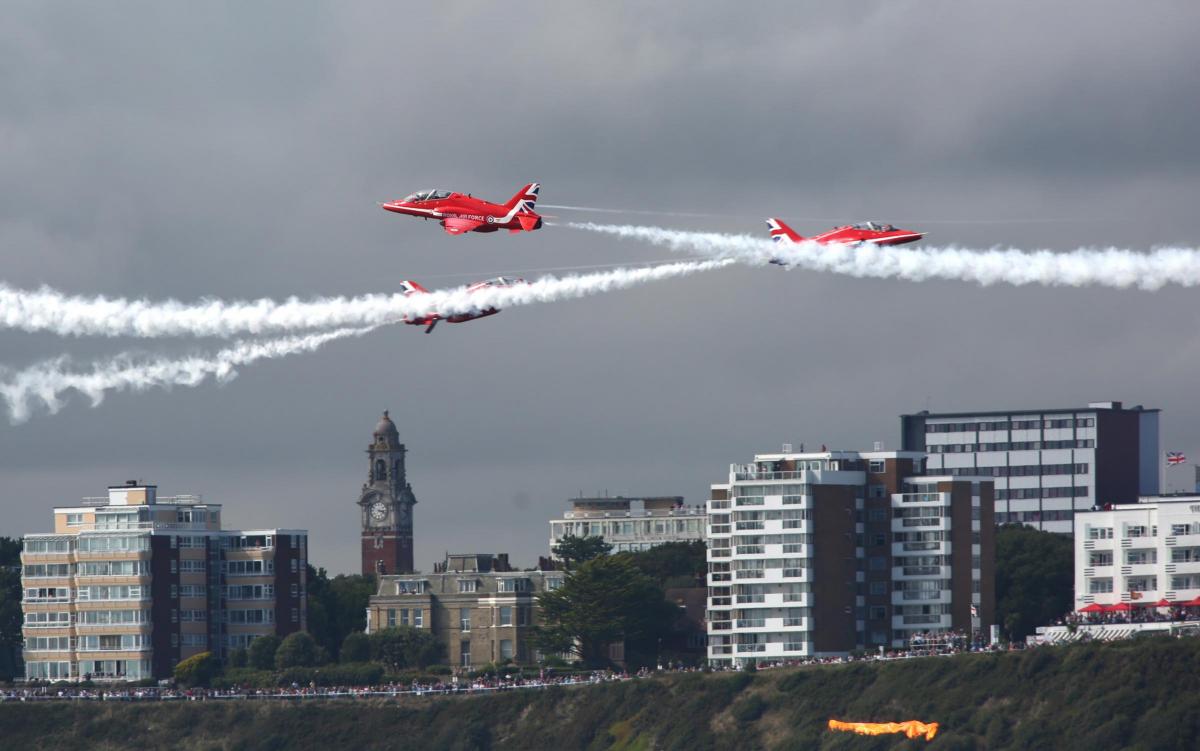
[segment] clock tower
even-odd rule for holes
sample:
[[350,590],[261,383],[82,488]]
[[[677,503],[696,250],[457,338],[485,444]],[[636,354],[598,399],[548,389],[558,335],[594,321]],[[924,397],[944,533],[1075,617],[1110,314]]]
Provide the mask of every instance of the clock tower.
[[361,513],[362,533],[361,546],[363,575],[413,573],[413,509],[416,499],[406,478],[405,460],[406,448],[400,442],[397,428],[386,410],[374,431],[372,442],[367,451],[369,459],[368,481],[364,484],[358,502]]

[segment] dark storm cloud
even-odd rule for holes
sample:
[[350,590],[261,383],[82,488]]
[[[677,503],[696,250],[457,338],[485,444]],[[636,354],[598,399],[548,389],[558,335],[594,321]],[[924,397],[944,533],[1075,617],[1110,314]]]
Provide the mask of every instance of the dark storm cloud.
[[[1194,244],[1200,54],[1193,40],[1200,10],[1189,5],[909,2],[836,4],[536,4],[478,4],[19,6],[8,9],[0,40],[0,277],[11,284],[159,298],[283,296],[388,291],[403,277],[442,287],[503,271],[663,257],[658,250],[552,228],[526,236],[445,237],[436,226],[384,214],[375,202],[436,185],[501,200],[530,178],[543,182],[543,202],[793,217],[801,232],[852,219],[1071,219],[1076,221],[928,225],[938,242],[1070,248],[1090,244]],[[995,288],[857,280],[760,269],[736,269],[551,307],[526,308],[426,335],[391,328],[308,355],[250,367],[230,385],[111,397],[95,411],[77,400],[59,415],[0,430],[0,535],[45,528],[49,508],[131,477],[158,481],[165,492],[202,492],[241,524],[304,524],[312,528],[314,561],[342,571],[357,565],[356,495],[365,473],[363,451],[380,410],[391,408],[410,451],[422,567],[448,549],[506,549],[522,564],[545,552],[548,519],[576,492],[681,493],[697,503],[731,463],[788,442],[858,447],[895,440],[900,411],[1050,405],[1114,398],[1165,408],[1165,444],[1195,451],[1197,410],[1187,398],[1196,353],[1194,293]],[[83,359],[146,343],[64,340],[0,332],[0,363],[18,367],[68,349]],[[759,220],[728,216],[668,222],[703,229],[758,231]]]

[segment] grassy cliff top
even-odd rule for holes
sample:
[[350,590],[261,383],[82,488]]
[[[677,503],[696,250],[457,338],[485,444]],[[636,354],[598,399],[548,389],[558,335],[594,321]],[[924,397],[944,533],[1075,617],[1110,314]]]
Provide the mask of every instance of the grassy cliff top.
[[[766,748],[771,749],[1195,749],[1200,742],[1200,639],[1153,638],[1112,644],[1043,648],[1023,653],[977,655],[767,670],[756,673],[687,674],[593,686],[517,691],[485,696],[279,703],[228,701],[166,703],[68,702],[0,704],[0,747],[76,749],[356,749],[686,749]],[[895,736],[866,737],[826,730],[828,718],[877,722],[914,719],[940,723],[943,732],[931,743]]]

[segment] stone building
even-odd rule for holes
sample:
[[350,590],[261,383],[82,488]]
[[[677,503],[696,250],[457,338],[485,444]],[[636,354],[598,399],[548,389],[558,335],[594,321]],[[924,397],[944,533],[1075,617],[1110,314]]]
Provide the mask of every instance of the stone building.
[[384,575],[380,577],[376,595],[370,598],[367,616],[367,633],[393,626],[408,626],[431,630],[446,650],[446,663],[463,668],[477,668],[487,663],[511,660],[517,663],[536,663],[539,657],[530,641],[531,627],[537,622],[536,597],[539,592],[560,588],[566,575],[561,571],[513,570],[506,554],[448,554],[443,562],[435,565],[433,574]]

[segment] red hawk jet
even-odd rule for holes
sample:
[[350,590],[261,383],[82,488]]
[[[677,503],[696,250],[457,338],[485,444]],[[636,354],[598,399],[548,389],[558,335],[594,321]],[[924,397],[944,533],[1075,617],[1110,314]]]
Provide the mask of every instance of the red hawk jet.
[[[426,325],[425,333],[430,333],[439,321],[445,320],[451,323],[459,323],[493,315],[501,311],[497,308],[490,307],[476,312],[449,315],[445,316],[433,312],[411,318],[406,316],[403,321],[410,325]],[[467,287],[467,293],[473,293],[484,289],[500,287],[511,287],[522,284],[529,284],[526,280],[520,278],[506,277],[498,277],[474,283]],[[430,293],[427,289],[412,280],[405,280],[400,283],[406,297]]]
[[542,219],[534,210],[540,187],[538,183],[529,183],[505,204],[495,204],[464,194],[440,190],[431,190],[415,193],[397,201],[379,204],[386,210],[418,217],[438,219],[447,233],[457,235],[469,232],[493,232],[499,229],[507,229],[511,232],[533,231],[542,227]]
[[[767,222],[772,240],[777,243],[791,244],[804,242],[849,244],[897,245],[916,241],[923,237],[924,233],[898,229],[891,225],[869,221],[861,223],[836,227],[823,233],[806,238],[797,233],[779,218],[768,218]],[[789,265],[784,259],[774,258],[769,263],[784,266]]]

